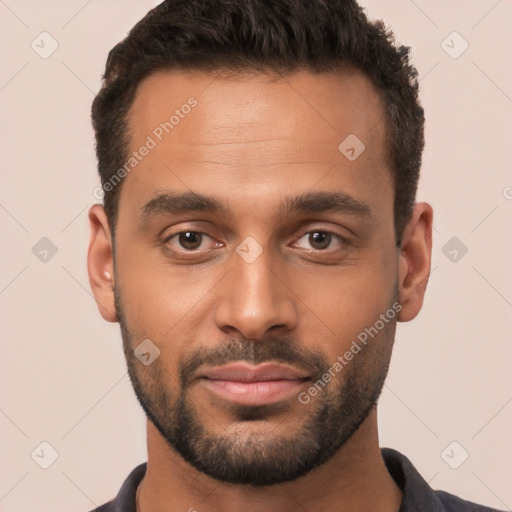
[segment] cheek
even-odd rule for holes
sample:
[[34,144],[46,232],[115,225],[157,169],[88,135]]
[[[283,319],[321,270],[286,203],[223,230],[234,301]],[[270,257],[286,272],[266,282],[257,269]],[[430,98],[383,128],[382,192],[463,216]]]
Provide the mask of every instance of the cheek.
[[186,344],[186,340],[199,325],[198,318],[199,311],[202,320],[206,317],[204,307],[208,294],[220,277],[214,269],[210,272],[191,272],[188,266],[172,266],[167,264],[160,255],[153,257],[158,249],[142,251],[128,251],[126,247],[120,246],[118,253],[122,255],[116,262],[116,285],[121,296],[123,309],[128,326],[135,337],[143,339],[148,337],[164,350],[171,340],[173,349],[180,353],[180,343]]
[[323,336],[333,341],[321,344],[326,348],[331,347],[333,354],[343,353],[365,328],[373,326],[391,307],[396,298],[396,289],[397,267],[396,253],[392,247],[387,251],[376,252],[372,257],[362,258],[352,265],[336,268],[320,269],[314,274],[295,276],[295,284],[294,288],[306,307],[302,307],[304,316],[301,323],[305,331],[304,341],[311,337],[305,334],[315,332],[314,339],[317,344]]

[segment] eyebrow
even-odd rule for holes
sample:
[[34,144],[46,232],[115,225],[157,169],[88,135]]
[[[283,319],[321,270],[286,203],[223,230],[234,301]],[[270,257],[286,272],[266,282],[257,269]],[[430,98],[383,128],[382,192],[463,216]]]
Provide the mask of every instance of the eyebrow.
[[364,217],[371,217],[371,209],[368,204],[345,193],[339,192],[312,192],[285,199],[283,211],[286,213],[307,212],[312,213],[319,213],[328,212],[354,215]]
[[218,199],[211,196],[207,196],[199,193],[190,192],[184,193],[164,192],[152,199],[143,206],[141,216],[142,220],[149,220],[149,218],[159,215],[170,214],[179,214],[185,212],[189,212],[202,211],[216,213],[225,213],[226,209]]
[[[364,217],[371,217],[371,209],[368,204],[345,193],[339,192],[310,192],[300,195],[286,198],[281,202],[280,209],[284,215],[296,213],[319,213],[328,212],[346,214]],[[158,195],[143,206],[141,216],[142,222],[159,215],[178,214],[186,212],[206,212],[218,214],[226,214],[228,209],[220,200],[215,197],[193,192],[177,193],[168,191]]]

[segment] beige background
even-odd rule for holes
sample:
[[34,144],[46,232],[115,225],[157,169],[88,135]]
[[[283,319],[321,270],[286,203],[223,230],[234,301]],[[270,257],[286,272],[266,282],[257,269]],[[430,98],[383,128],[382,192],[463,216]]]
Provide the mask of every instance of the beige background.
[[[0,48],[1,168],[0,219],[2,242],[0,284],[1,327],[0,386],[0,510],[12,512],[86,511],[113,497],[132,468],[146,459],[144,415],[136,400],[127,375],[118,326],[102,321],[89,289],[85,263],[88,240],[87,209],[95,200],[91,192],[98,184],[89,113],[108,51],[156,1],[61,0],[57,1],[0,0]],[[421,76],[422,97],[427,113],[427,140],[419,198],[432,202],[436,215],[432,273],[424,310],[414,322],[399,326],[393,363],[380,406],[381,444],[404,451],[432,486],[505,510],[512,506],[512,440],[510,435],[512,414],[511,337],[512,298],[511,243],[512,194],[511,155],[512,128],[511,1],[372,0],[365,2],[372,17],[383,18],[396,32],[398,40],[414,47],[413,57]],[[48,237],[59,251],[43,263],[31,250],[42,237]],[[453,263],[443,252],[443,247],[455,235],[469,251]],[[45,30],[58,42],[58,49],[45,60],[30,45],[35,40],[39,53],[52,48]],[[49,442],[59,456],[47,470],[39,465],[51,462],[51,448],[40,443]],[[460,461],[466,450],[470,456],[457,470],[448,466]],[[454,55],[468,42],[468,49],[454,60],[441,46]]]

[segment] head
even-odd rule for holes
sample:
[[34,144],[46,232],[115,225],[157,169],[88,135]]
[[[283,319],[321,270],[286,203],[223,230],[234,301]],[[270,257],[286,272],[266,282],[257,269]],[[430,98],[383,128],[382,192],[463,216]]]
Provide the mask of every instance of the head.
[[[414,319],[421,307],[430,265],[432,211],[427,204],[414,204],[423,147],[423,111],[418,101],[417,73],[408,60],[408,48],[397,47],[381,22],[370,23],[356,2],[329,0],[284,0],[272,3],[261,0],[172,1],[157,6],[109,53],[103,86],[92,104],[99,170],[105,195],[103,207],[96,204],[90,211],[92,232],[88,263],[91,285],[104,319],[120,323],[130,378],[145,413],[172,450],[202,472],[220,480],[257,485],[268,485],[298,478],[330,459],[354,434],[375,407],[387,373],[397,321]],[[250,365],[278,365],[295,375],[263,400],[227,393],[211,373],[238,361]]]

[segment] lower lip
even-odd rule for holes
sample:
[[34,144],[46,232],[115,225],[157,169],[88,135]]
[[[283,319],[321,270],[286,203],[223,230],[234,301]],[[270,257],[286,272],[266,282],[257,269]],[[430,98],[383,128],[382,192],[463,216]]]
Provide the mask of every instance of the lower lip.
[[220,380],[208,379],[201,379],[205,384],[213,393],[233,403],[252,406],[263,405],[277,402],[291,397],[299,393],[305,382],[303,379],[262,381],[252,382],[247,382]]

